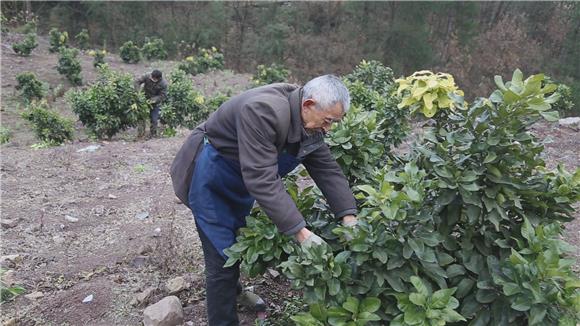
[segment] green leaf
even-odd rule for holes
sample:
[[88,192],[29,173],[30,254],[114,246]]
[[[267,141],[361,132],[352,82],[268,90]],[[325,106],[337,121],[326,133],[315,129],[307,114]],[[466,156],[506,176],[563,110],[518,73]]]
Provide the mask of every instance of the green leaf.
[[518,284],[509,282],[507,282],[502,284],[504,294],[507,296],[511,296],[515,294],[521,293],[522,290]]
[[327,318],[327,312],[323,305],[322,305],[318,303],[314,303],[316,304],[311,304],[309,307],[310,314],[315,318],[318,320],[326,320]]
[[466,272],[465,268],[461,265],[457,264],[453,264],[448,267],[446,271],[449,278],[452,278],[460,275],[464,275]]
[[478,289],[476,293],[476,298],[478,302],[483,303],[490,303],[494,301],[497,297],[497,292],[493,290],[482,289]]
[[376,311],[380,308],[381,304],[381,300],[375,297],[366,297],[361,303],[359,309],[360,312],[365,312],[372,313]]
[[546,306],[542,305],[535,305],[531,308],[530,312],[529,325],[543,325],[542,321],[543,322],[547,312]]
[[363,312],[359,314],[357,320],[359,322],[363,325],[371,321],[380,321],[381,319],[379,315],[369,312]]
[[481,188],[475,183],[471,183],[467,184],[461,183],[460,186],[464,189],[468,191],[477,191]]
[[410,280],[413,285],[418,292],[426,297],[431,295],[429,294],[431,294],[429,290],[422,279],[416,276],[411,276]]
[[540,112],[540,115],[545,119],[550,122],[554,122],[559,120],[559,115],[558,111],[548,111],[546,112]]
[[483,162],[485,164],[493,162],[497,157],[496,153],[494,152],[490,152],[485,158]]
[[431,298],[431,307],[438,309],[442,309],[446,307],[451,297],[456,290],[457,289],[453,288],[451,289],[441,289],[434,292]]
[[409,296],[409,300],[414,304],[418,306],[424,307],[426,302],[427,297],[425,295],[418,293],[411,293]]
[[426,318],[424,310],[417,306],[412,306],[404,312],[404,320],[406,324],[411,325],[418,325],[423,324]]
[[335,278],[333,278],[327,281],[328,288],[329,290],[328,291],[331,296],[335,296],[339,293],[341,289],[339,280]]
[[359,300],[356,298],[352,297],[348,297],[346,301],[346,302],[343,303],[342,307],[348,311],[354,314],[358,313],[359,309]]

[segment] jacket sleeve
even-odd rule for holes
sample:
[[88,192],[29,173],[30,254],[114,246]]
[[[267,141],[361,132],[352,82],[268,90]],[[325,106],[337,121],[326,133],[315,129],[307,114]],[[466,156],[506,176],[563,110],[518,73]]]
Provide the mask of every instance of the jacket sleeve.
[[136,90],[139,90],[140,87],[145,81],[147,77],[148,79],[148,75],[146,74],[139,77],[134,80],[134,86]]
[[151,101],[156,104],[160,104],[166,99],[167,95],[167,83],[163,80],[160,86],[161,86],[161,88],[159,94],[150,98]]
[[237,122],[237,134],[239,150],[239,159],[244,182],[248,191],[256,200],[277,227],[279,231],[288,235],[293,235],[306,225],[304,219],[290,196],[285,190],[282,180],[278,174],[278,155],[275,142],[278,121],[272,108],[265,104],[255,103],[243,107]]
[[304,158],[303,164],[316,184],[321,190],[328,202],[336,218],[340,218],[347,215],[356,215],[357,212],[355,199],[349,186],[348,182],[341,169],[332,155],[327,145],[324,144]]

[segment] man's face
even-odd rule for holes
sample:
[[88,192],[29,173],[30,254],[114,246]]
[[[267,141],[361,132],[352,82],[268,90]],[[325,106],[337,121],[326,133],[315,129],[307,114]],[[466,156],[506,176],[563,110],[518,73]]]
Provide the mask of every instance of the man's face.
[[155,83],[156,83],[160,80],[156,78],[155,78],[152,76],[150,76],[150,80],[154,82]]
[[339,122],[342,118],[344,114],[342,109],[342,105],[338,103],[324,110],[320,110],[316,107],[316,103],[313,99],[308,99],[303,102],[301,113],[304,127],[307,132],[315,132],[319,131],[325,133],[331,129],[333,123]]

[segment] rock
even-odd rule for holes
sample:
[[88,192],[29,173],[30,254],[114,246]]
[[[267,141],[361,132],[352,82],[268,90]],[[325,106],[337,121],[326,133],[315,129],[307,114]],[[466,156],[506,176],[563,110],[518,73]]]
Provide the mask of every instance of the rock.
[[44,295],[42,292],[37,292],[39,291],[24,295],[24,297],[32,301],[39,299],[45,296]]
[[75,223],[79,221],[79,219],[75,217],[69,215],[65,215],[65,220],[69,222]]
[[87,296],[82,300],[82,303],[88,303],[92,302],[94,297],[93,294],[91,294]]
[[280,274],[279,272],[271,268],[268,268],[268,273],[274,278],[278,277]]
[[137,214],[136,213],[135,217],[140,220],[144,220],[148,218],[149,217],[149,213],[147,212],[141,212]]
[[140,268],[145,266],[148,265],[149,261],[149,257],[140,255],[134,258],[131,264],[133,266],[137,268]]
[[568,118],[560,119],[559,121],[559,125],[563,127],[567,127],[572,129],[576,131],[579,131],[580,129],[580,117],[570,117]]
[[169,326],[182,325],[184,317],[181,303],[176,296],[169,296],[148,307],[144,311],[144,317],[143,322],[144,326]]
[[8,320],[9,321],[4,322],[3,326],[15,326],[19,323],[17,323],[17,319],[16,318],[12,318]]
[[156,228],[153,232],[153,237],[160,237],[161,235],[161,228]]
[[17,281],[15,277],[15,273],[14,270],[6,270],[2,276],[2,280],[6,286],[10,287],[11,286],[17,284]]
[[18,254],[12,254],[14,255],[9,255],[1,256],[0,259],[0,266],[3,267],[8,268],[15,267],[17,263],[21,262],[22,260],[22,256]]
[[193,321],[188,321],[184,324],[187,326],[194,326],[195,325]]
[[169,294],[175,294],[180,292],[188,288],[189,288],[190,284],[187,283],[184,277],[179,276],[167,281],[166,285],[165,285],[167,290]]
[[102,146],[98,145],[91,145],[84,148],[77,150],[77,152],[93,152],[100,148]]
[[16,219],[10,219],[2,218],[0,221],[1,227],[5,229],[15,228],[14,227],[18,225],[18,220]]
[[108,197],[110,199],[117,199],[118,197],[112,194],[109,194]]
[[[54,235],[56,236],[52,236],[54,237],[52,238],[56,245],[57,244],[61,244],[65,242],[65,238],[57,235]],[[64,224],[63,227],[64,229]]]
[[145,255],[149,253],[153,252],[153,249],[151,245],[147,244],[144,244],[139,247],[138,252],[139,255]]
[[149,287],[142,292],[136,295],[132,303],[133,307],[134,306],[140,305],[148,303],[157,290],[157,288],[155,287]]

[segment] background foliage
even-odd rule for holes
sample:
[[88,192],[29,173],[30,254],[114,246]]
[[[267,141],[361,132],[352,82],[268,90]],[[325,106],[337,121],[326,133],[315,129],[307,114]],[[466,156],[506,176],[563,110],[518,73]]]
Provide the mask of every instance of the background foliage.
[[[304,81],[311,77],[329,72],[345,74],[364,58],[377,60],[393,68],[397,75],[408,75],[417,70],[445,71],[451,73],[466,94],[489,94],[493,89],[492,77],[496,74],[507,76],[517,67],[529,72],[537,72],[537,67],[560,82],[571,87],[576,108],[580,107],[579,45],[580,41],[580,5],[575,2],[284,2],[96,2],[33,2],[29,4],[34,13],[39,16],[38,27],[39,33],[47,33],[50,28],[56,27],[74,36],[84,28],[90,30],[92,48],[118,49],[124,42],[131,40],[143,45],[145,37],[159,37],[163,39],[170,57],[181,59],[197,53],[199,49],[215,46],[223,51],[227,68],[250,73],[259,64],[279,63],[291,70],[294,77]],[[3,14],[10,18],[26,7],[24,2],[3,1],[1,5]]]

